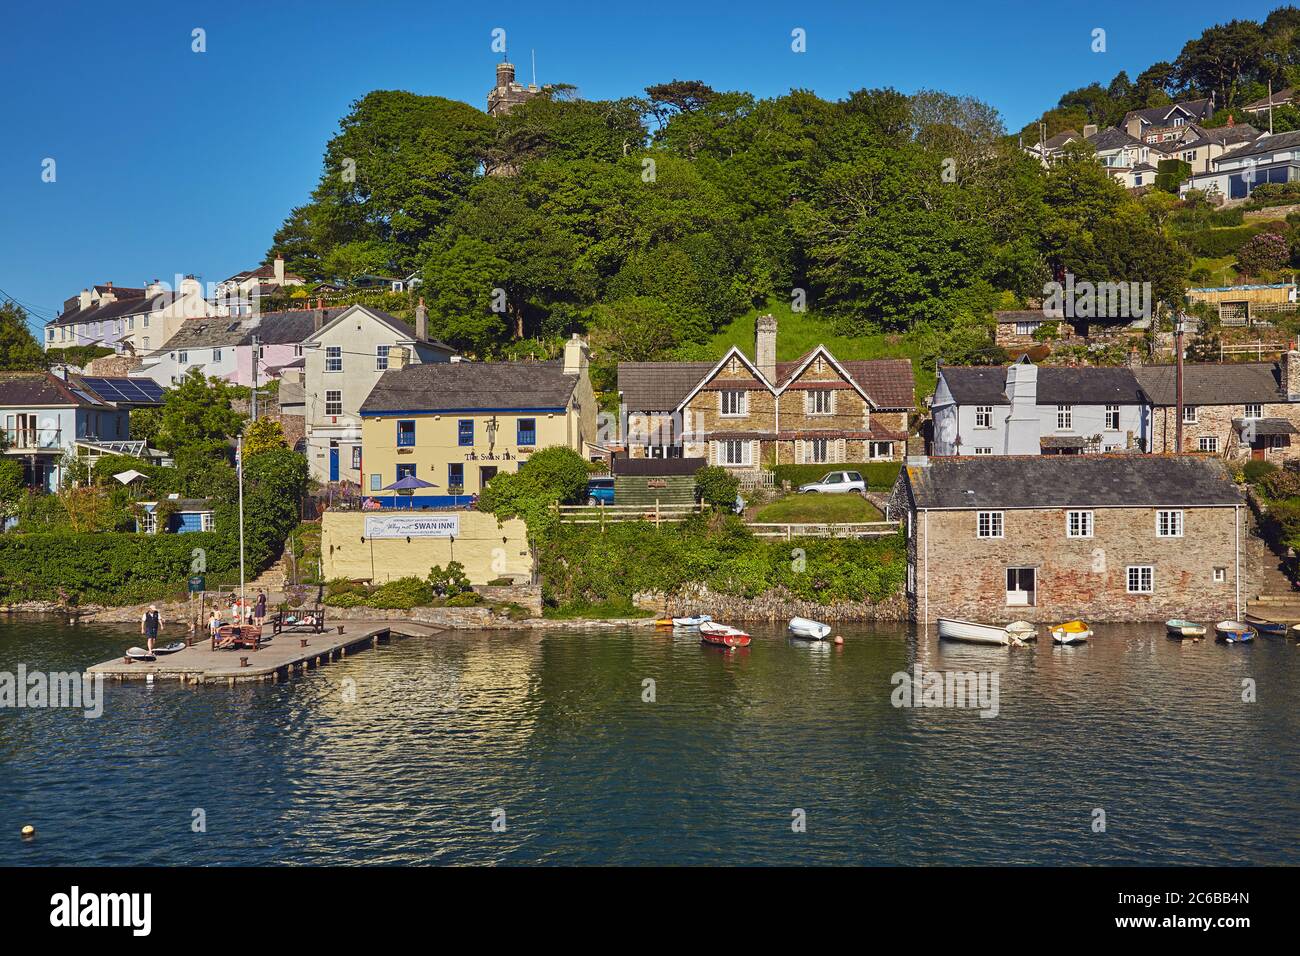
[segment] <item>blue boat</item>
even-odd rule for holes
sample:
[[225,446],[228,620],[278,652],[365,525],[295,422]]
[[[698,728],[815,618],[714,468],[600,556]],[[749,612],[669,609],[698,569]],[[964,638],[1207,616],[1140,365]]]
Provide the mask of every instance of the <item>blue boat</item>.
[[1216,635],[1216,641],[1227,643],[1245,643],[1254,640],[1254,631],[1249,624],[1233,621],[1222,621],[1215,625]]
[[1246,615],[1246,622],[1257,632],[1262,635],[1269,636],[1284,636],[1288,630],[1288,624],[1270,621],[1251,615]]

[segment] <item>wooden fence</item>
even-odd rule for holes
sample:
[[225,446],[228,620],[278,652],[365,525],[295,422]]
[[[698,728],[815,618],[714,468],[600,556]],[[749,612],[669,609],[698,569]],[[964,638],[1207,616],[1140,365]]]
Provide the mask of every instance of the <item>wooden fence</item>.
[[881,537],[898,533],[901,527],[901,521],[877,521],[854,523],[751,523],[747,525],[756,537],[790,540],[800,537]]
[[639,521],[653,522],[657,528],[664,523],[679,522],[701,512],[701,504],[668,504],[656,500],[653,505],[555,505],[560,521],[564,523],[600,525],[602,531],[606,524]]

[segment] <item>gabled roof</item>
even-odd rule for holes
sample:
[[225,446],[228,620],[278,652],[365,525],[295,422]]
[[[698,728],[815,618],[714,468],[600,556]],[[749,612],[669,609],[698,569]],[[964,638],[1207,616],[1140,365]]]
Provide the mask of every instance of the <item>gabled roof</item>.
[[721,371],[731,358],[738,358],[742,364],[746,366],[756,379],[775,395],[776,389],[776,383],[771,382],[754,363],[750,361],[738,347],[733,345],[723,356],[699,381],[686,395],[679,403],[679,407],[684,405]]
[[[1184,365],[1183,382],[1183,402],[1190,405],[1232,405],[1252,403],[1274,403],[1287,401],[1281,383],[1279,363],[1242,363],[1220,364],[1198,363]],[[1139,367],[1134,373],[1154,405],[1169,406],[1176,405],[1176,367],[1172,365]]]
[[47,324],[47,327],[94,323],[161,310],[180,296],[175,292],[163,292],[150,297],[132,296],[101,304],[93,305],[85,310],[79,308],[68,310]]
[[1226,126],[1209,129],[1194,127],[1199,135],[1196,139],[1180,144],[1179,148],[1184,150],[1197,148],[1209,145],[1231,146],[1244,143],[1252,142],[1259,138],[1263,133],[1251,125],[1243,123],[1232,126]]
[[713,366],[712,362],[619,362],[618,367],[618,388],[622,395],[622,402],[630,412],[669,411],[676,409]]
[[[357,304],[353,304],[339,310],[337,314],[322,324],[321,328],[305,339],[303,343],[315,341],[326,332],[330,331],[347,317],[359,312],[366,314],[374,320],[388,327],[407,341],[415,342],[415,328],[390,314],[378,309]],[[455,354],[455,348],[441,341],[430,339],[417,344],[425,345]]]
[[908,359],[837,360],[825,346],[820,345],[793,362],[777,362],[777,379],[780,384],[779,391],[785,391],[820,351],[875,408],[911,410],[915,407],[915,385],[912,364]]
[[1300,146],[1300,130],[1289,132],[1262,136],[1254,141],[1247,143],[1216,158],[1213,162],[1217,165],[1229,160],[1247,156],[1263,154],[1277,151],[1294,149]]
[[0,373],[0,407],[43,406],[69,406],[95,408],[103,408],[109,404],[78,381],[66,382],[52,373],[41,371],[10,371]]
[[386,371],[379,379],[360,409],[362,415],[490,410],[528,410],[561,409],[567,407],[578,379],[577,375],[563,373],[563,361],[540,362],[443,362],[409,365],[403,369]]
[[1094,508],[1109,507],[1168,508],[1241,505],[1244,497],[1217,460],[1192,456],[1126,455],[1065,455],[948,457],[930,458],[925,466],[908,465],[902,472],[918,508],[961,510],[973,509]]
[[1279,106],[1289,104],[1295,95],[1295,89],[1289,86],[1276,91],[1270,96],[1266,96],[1242,107],[1243,110],[1250,111],[1266,109],[1270,106]]
[[1155,126],[1172,125],[1172,119],[1180,114],[1196,120],[1209,118],[1213,112],[1211,108],[1212,102],[1211,97],[1196,100],[1186,101],[1127,112],[1120,125],[1126,125],[1132,118],[1139,117],[1146,124]]
[[1137,138],[1130,135],[1125,129],[1117,127],[1107,127],[1086,138],[1096,151],[1119,149],[1134,146],[1140,147],[1150,145]]
[[[1146,396],[1132,369],[1116,367],[1081,367],[1037,366],[1037,404],[1145,404]],[[948,367],[938,370],[957,405],[1004,405],[1010,403],[1005,390],[1007,368],[1002,366]]]

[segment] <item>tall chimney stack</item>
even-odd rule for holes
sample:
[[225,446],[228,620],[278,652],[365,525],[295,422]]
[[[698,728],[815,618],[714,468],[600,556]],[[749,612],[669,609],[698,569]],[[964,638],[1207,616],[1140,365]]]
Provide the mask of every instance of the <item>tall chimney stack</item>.
[[771,384],[776,382],[776,350],[777,322],[773,314],[758,316],[756,323],[755,365]]
[[422,343],[428,341],[428,324],[427,311],[423,297],[420,297],[418,304],[415,311],[415,336],[417,343]]

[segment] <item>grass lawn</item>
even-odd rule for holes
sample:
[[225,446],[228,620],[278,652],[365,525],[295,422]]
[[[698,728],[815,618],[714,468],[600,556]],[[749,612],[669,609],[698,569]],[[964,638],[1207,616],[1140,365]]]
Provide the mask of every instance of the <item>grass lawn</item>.
[[[1216,258],[1199,257],[1194,259],[1191,266],[1192,270],[1203,268],[1211,273],[1211,280],[1203,286],[1212,287],[1231,285],[1238,281],[1237,275],[1234,267],[1236,260],[1235,254]],[[1196,286],[1201,283],[1191,283]]]
[[598,604],[572,605],[561,608],[546,607],[543,612],[543,617],[547,619],[564,620],[586,619],[590,620],[628,618],[638,618],[653,617],[656,613],[634,606],[630,602],[609,601]]
[[879,521],[884,519],[882,513],[868,501],[857,494],[811,494],[793,494],[760,509],[753,520],[762,523],[853,523]]

